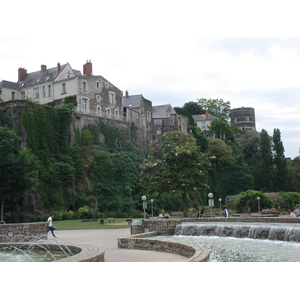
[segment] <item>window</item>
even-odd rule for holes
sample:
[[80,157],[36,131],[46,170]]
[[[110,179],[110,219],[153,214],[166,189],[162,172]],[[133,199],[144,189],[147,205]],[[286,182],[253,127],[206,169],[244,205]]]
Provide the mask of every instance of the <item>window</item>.
[[97,89],[101,88],[100,87],[100,83],[101,82],[97,81],[96,86]]
[[149,111],[147,111],[147,121],[150,122],[151,122],[151,112]]
[[11,92],[11,99],[14,100],[15,100],[15,92]]
[[100,103],[101,99],[101,96],[100,95],[96,95],[96,102],[99,103]]
[[81,111],[84,112],[88,112],[88,99],[84,98],[82,98],[81,103]]
[[162,124],[162,119],[154,119],[154,123],[157,124]]
[[206,122],[202,122],[201,124],[201,128],[204,129],[206,129]]
[[67,83],[62,83],[61,90],[61,94],[66,94],[67,93],[66,84]]
[[34,100],[37,101],[39,100],[39,88],[34,88]]
[[107,117],[110,118],[111,118],[111,110],[109,109],[107,109]]
[[101,108],[100,106],[97,106],[96,112],[97,116],[101,116],[102,115]]
[[116,101],[116,94],[113,92],[109,92],[109,98],[110,104],[114,105]]
[[51,85],[48,85],[48,97],[51,97],[52,96],[51,89]]
[[46,96],[46,88],[44,85],[42,88],[42,95],[44,99]]
[[25,92],[23,92],[25,91],[21,92],[21,100],[25,100]]
[[115,110],[115,119],[119,119],[119,111],[117,110]]
[[82,91],[85,92],[87,91],[87,83],[86,82],[82,82]]

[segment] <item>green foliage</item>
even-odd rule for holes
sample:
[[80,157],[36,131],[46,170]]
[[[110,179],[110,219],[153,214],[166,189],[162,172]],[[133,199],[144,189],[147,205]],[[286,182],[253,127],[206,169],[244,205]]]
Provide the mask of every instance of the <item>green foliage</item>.
[[208,110],[211,114],[228,122],[230,119],[230,102],[228,101],[226,102],[222,99],[211,99],[199,98],[201,99],[197,99],[199,104],[204,110]]
[[280,196],[284,201],[281,207],[287,211],[288,211],[291,209],[296,208],[294,207],[298,204],[300,204],[300,193],[296,192],[277,192],[276,194]]
[[30,103],[27,103],[22,112],[21,119],[22,123],[26,130],[28,145],[30,148],[39,158],[45,164],[51,164],[57,154],[62,154],[67,152],[67,139],[69,135],[69,130],[72,119],[72,112],[69,106],[65,106],[57,109],[47,106]]
[[182,196],[183,206],[185,215],[187,215],[187,204],[186,202],[187,192],[194,191],[192,192],[200,191],[207,186],[207,180],[208,160],[206,155],[200,151],[195,139],[188,136],[181,132],[176,131],[172,132],[169,132],[158,138],[149,146],[149,156],[145,160],[141,166],[141,182],[147,189],[149,193],[158,192],[181,192]]
[[[0,127],[0,202],[6,200],[6,206],[11,208],[17,205],[17,201],[22,200],[27,189],[29,189],[35,182],[38,177],[37,164],[36,158],[29,150],[21,149],[20,144],[20,138],[15,131],[9,130],[8,127]],[[1,209],[1,220],[4,220],[4,211]]]
[[246,191],[241,193],[241,194],[236,200],[234,204],[234,209],[238,212],[240,213],[247,212],[249,206],[251,210],[251,212],[257,211],[258,206],[258,202],[257,197],[260,197],[260,207],[261,209],[265,209],[274,207],[274,203],[273,203],[272,199],[265,194],[259,191],[253,190],[250,190]]

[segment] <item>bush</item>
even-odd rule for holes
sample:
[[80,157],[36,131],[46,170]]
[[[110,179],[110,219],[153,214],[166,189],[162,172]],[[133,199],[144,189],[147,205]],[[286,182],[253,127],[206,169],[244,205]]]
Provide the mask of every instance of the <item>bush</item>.
[[84,206],[79,208],[78,211],[78,218],[81,219],[85,219],[96,218],[97,216],[97,212],[93,209],[89,207],[86,205]]
[[248,211],[248,207],[252,211],[250,212],[257,211],[258,207],[258,202],[257,197],[260,197],[260,209],[269,208],[274,207],[274,204],[270,197],[263,193],[259,191],[253,190],[248,190],[248,191],[241,193],[241,194],[237,199],[234,204],[234,209],[239,213],[244,213]]
[[283,200],[284,198],[283,205],[283,209],[287,211],[290,211],[290,209],[295,208],[296,205],[299,204],[300,204],[300,193],[296,192],[277,192],[276,194],[282,198]]

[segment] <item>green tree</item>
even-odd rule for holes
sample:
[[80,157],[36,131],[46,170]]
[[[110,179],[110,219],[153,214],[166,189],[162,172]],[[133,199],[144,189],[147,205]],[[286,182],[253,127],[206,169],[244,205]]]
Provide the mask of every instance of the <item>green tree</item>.
[[213,119],[208,127],[209,131],[209,134],[215,136],[215,138],[230,140],[234,140],[233,136],[233,132],[231,127],[225,120],[221,119]]
[[209,112],[215,116],[220,118],[226,121],[229,121],[230,119],[230,110],[231,110],[229,101],[226,102],[222,99],[211,99],[199,98],[201,99],[197,99],[199,104],[204,110],[208,110]]
[[287,177],[286,190],[293,192],[300,192],[300,156],[298,156],[293,159],[293,160],[288,161],[287,168]]
[[211,160],[212,164],[215,168],[227,165],[232,165],[233,161],[232,150],[223,140],[219,139],[214,139],[209,141],[208,146],[208,155]]
[[256,183],[256,187],[258,187],[260,191],[269,192],[273,190],[272,180],[273,174],[272,156],[271,147],[271,140],[266,130],[262,129],[261,133],[260,134],[260,160],[258,163],[255,176]]
[[287,162],[284,155],[284,149],[283,144],[281,140],[281,134],[279,129],[277,128],[278,129],[274,129],[273,136],[273,141],[274,163],[274,174],[273,179],[274,191],[285,191],[286,187],[287,173]]
[[181,132],[176,131],[172,132],[169,132],[153,141],[149,147],[149,154],[141,166],[141,182],[147,189],[149,193],[160,192],[158,193],[169,192],[181,192],[184,215],[186,217],[188,216],[187,201],[187,193],[191,192],[195,192],[207,187],[207,173],[209,162],[206,155],[200,151],[195,139],[186,135]]
[[20,144],[20,138],[15,131],[10,130],[6,127],[0,127],[0,187],[1,209],[1,221],[4,220],[5,201],[8,201],[7,206],[14,207],[25,193],[34,183],[38,176],[37,165],[37,161],[34,155],[29,150],[21,149]]

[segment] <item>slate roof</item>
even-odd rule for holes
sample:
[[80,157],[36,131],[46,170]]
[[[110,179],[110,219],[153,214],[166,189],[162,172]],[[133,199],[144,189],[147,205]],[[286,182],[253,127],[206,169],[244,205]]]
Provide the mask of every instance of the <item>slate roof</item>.
[[20,88],[19,87],[19,84],[17,83],[3,80],[3,81],[0,82],[0,88],[16,89]]
[[199,121],[203,121],[208,120],[218,119],[218,118],[210,114],[208,114],[208,119],[206,119],[206,114],[202,114],[198,115],[194,115],[192,116],[195,122]]
[[[28,87],[47,82],[50,82],[55,80],[59,73],[57,67],[53,67],[53,68],[46,69],[45,71],[40,70],[38,71],[26,74],[22,80],[18,82],[19,88],[19,89]],[[82,76],[81,72],[73,69],[75,76]],[[65,64],[61,65],[61,70],[65,69],[63,68],[68,64]]]
[[[20,86],[20,88],[24,88],[38,84],[40,84],[46,82],[52,81],[56,78],[59,73],[58,72],[57,67],[53,67],[55,68],[51,68],[44,70],[46,71],[38,71],[26,74],[22,80],[18,82]],[[62,69],[67,65],[61,65],[61,69]]]
[[176,114],[176,112],[169,103],[165,105],[161,105],[155,106],[152,107],[152,117],[158,119],[166,118],[170,118],[170,115]]
[[123,107],[129,107],[129,105],[131,105],[130,107],[136,108],[140,108],[142,103],[143,96],[141,95],[132,95],[127,97],[123,96],[122,98],[123,102]]

